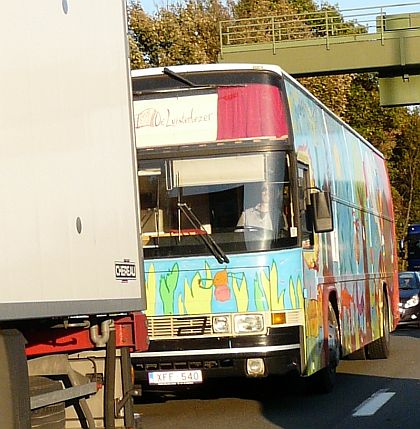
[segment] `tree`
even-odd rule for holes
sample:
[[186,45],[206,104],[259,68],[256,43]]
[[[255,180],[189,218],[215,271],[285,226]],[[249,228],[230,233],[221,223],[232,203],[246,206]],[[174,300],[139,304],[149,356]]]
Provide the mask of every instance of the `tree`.
[[398,230],[400,237],[404,236],[407,230],[408,224],[420,221],[420,153],[419,149],[420,141],[420,109],[415,109],[411,110],[406,110],[401,116],[401,123],[400,127],[401,133],[397,137],[396,145],[389,161],[391,172],[391,177],[393,185],[397,189],[402,201],[402,209],[398,214]]
[[166,66],[180,64],[215,63],[219,52],[218,22],[229,17],[227,9],[217,0],[189,0],[183,4],[175,4],[165,8],[160,8],[153,17],[147,16],[138,2],[132,2],[129,8],[129,24],[130,34],[136,45],[135,56],[132,60],[132,65],[146,67]]
[[297,11],[288,0],[240,0],[237,2],[231,2],[230,5],[234,19],[261,17],[265,16],[293,14],[297,13]]

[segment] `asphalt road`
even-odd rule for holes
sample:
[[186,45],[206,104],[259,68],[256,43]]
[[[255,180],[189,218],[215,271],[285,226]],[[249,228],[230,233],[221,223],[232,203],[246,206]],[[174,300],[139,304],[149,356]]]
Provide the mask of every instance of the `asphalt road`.
[[142,429],[279,429],[379,429],[420,429],[420,329],[412,328],[399,328],[391,337],[391,354],[388,360],[341,361],[338,370],[337,385],[332,393],[325,395],[314,395],[306,392],[291,378],[278,378],[274,380],[244,380],[240,381],[227,379],[189,391],[184,390],[162,398],[146,398],[144,403],[137,403],[134,409],[142,415]]

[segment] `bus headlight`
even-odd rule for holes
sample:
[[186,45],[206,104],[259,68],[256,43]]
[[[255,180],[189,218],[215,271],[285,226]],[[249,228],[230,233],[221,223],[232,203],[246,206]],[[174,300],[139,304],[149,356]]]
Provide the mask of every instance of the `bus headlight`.
[[230,331],[230,317],[228,316],[223,315],[219,316],[214,316],[212,319],[212,324],[213,332],[216,333],[229,333]]
[[263,315],[259,314],[240,314],[234,316],[234,327],[235,333],[256,333],[264,331],[264,322]]
[[419,304],[419,297],[418,295],[414,295],[405,303],[404,307],[407,308],[413,307]]

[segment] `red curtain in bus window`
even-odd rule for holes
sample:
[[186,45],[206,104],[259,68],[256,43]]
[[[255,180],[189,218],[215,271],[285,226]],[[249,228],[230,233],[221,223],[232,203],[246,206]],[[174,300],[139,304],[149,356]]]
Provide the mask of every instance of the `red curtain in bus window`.
[[218,140],[240,138],[244,138],[268,136],[282,137],[288,135],[285,111],[280,92],[278,88],[270,85],[260,84],[252,84],[242,87],[223,87],[218,89]]

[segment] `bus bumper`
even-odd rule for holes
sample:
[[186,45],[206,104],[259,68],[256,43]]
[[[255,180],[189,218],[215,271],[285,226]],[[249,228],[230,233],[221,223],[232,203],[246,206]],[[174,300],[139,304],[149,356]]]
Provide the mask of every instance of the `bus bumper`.
[[[297,326],[271,329],[268,335],[256,336],[197,338],[156,341],[151,340],[148,352],[132,353],[132,363],[134,368],[136,382],[147,386],[149,380],[148,373],[162,371],[172,371],[201,370],[203,382],[207,379],[227,377],[282,375],[294,371],[301,372],[301,327]],[[257,374],[250,373],[250,364],[256,360],[263,365],[263,371]]]

